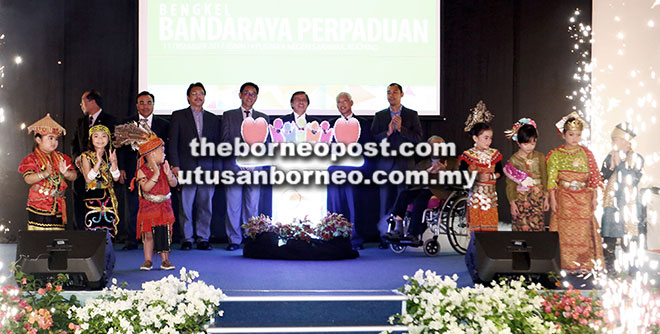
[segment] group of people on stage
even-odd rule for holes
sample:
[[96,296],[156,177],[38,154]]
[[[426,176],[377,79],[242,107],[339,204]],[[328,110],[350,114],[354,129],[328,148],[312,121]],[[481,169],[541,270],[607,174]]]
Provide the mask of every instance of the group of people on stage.
[[[205,170],[238,169],[235,159],[192,156],[189,144],[193,139],[204,137],[210,143],[231,142],[241,137],[241,125],[247,117],[269,120],[268,116],[253,109],[260,89],[252,82],[245,82],[239,89],[240,107],[223,113],[221,119],[203,108],[206,92],[202,82],[190,84],[186,92],[189,108],[173,111],[169,121],[152,114],[156,97],[146,91],[138,94],[136,100],[137,114],[120,122],[102,109],[103,99],[97,90],[89,90],[82,95],[80,105],[84,115],[78,120],[72,144],[73,159],[57,151],[59,138],[67,132],[48,115],[27,128],[36,135],[34,150],[23,159],[18,169],[30,187],[27,205],[29,230],[63,230],[67,222],[64,194],[68,181],[74,182],[75,225],[80,229],[107,231],[109,246],[118,231],[119,205],[115,191],[116,182],[127,186],[128,238],[125,248],[136,249],[138,239],[142,240],[145,260],[140,270],[152,270],[154,252],[161,255],[161,270],[175,269],[169,259],[175,216],[171,199],[179,199],[179,215],[183,229],[181,250],[191,250],[195,241],[197,250],[211,250],[210,231],[215,185],[185,185],[176,190],[178,172],[200,168]],[[416,166],[414,157],[395,156],[379,157],[371,168],[381,170],[411,170],[417,168],[433,173],[447,169],[477,171],[477,181],[468,195],[468,221],[471,231],[496,231],[498,224],[496,181],[505,174],[514,231],[545,231],[543,212],[552,209],[551,231],[559,231],[563,268],[573,270],[592,267],[592,260],[603,258],[601,233],[607,245],[605,257],[608,268],[612,266],[614,248],[625,232],[636,234],[636,229],[630,227],[631,217],[622,214],[623,208],[635,204],[624,192],[639,183],[644,160],[631,149],[630,141],[635,135],[630,126],[623,122],[611,133],[615,147],[605,160],[600,172],[591,151],[579,144],[586,123],[575,113],[563,118],[557,125],[566,143],[545,156],[535,150],[538,134],[533,119],[522,118],[507,133],[507,137],[518,143],[519,149],[503,167],[500,151],[490,147],[494,131],[489,124],[492,115],[481,101],[471,112],[465,128],[475,142],[474,147],[462,153],[456,161],[432,156]],[[351,94],[340,92],[336,98],[338,113],[346,120],[356,118],[361,124],[359,143],[386,140],[394,150],[404,143],[419,143],[424,138],[418,113],[401,105],[403,90],[399,84],[393,83],[386,88],[389,107],[376,113],[371,123],[353,114]],[[260,185],[225,185],[227,205],[225,228],[229,251],[240,249],[242,238],[241,224],[259,213]],[[420,194],[427,200],[432,195],[443,197],[442,189],[419,188],[387,184],[379,187],[379,217],[400,216],[408,203],[415,202],[419,213]],[[357,188],[351,185],[330,185],[327,210],[343,214],[355,224]],[[310,101],[304,90],[292,94],[290,104],[293,112],[280,118],[283,122],[310,123],[318,118],[306,114]],[[597,189],[602,184],[601,173],[607,182],[602,232],[594,217]],[[364,239],[358,228],[353,230],[352,243],[355,248],[363,248]],[[406,237],[417,238],[425,231],[418,223]],[[383,239],[401,237],[394,235],[381,226]],[[469,248],[467,258],[468,266],[473,266],[473,250]],[[429,142],[443,142],[442,137],[430,136]]]
[[[642,174],[644,159],[632,150],[631,141],[636,135],[630,123],[619,123],[611,133],[613,148],[604,161],[600,170],[592,152],[580,143],[587,123],[574,111],[555,124],[565,143],[545,155],[534,150],[539,137],[534,120],[523,118],[516,122],[510,130],[505,131],[506,136],[518,144],[519,148],[503,167],[502,156],[499,151],[491,147],[493,131],[489,123],[493,116],[481,102],[471,112],[464,131],[469,132],[476,144],[459,157],[461,169],[476,170],[478,174],[477,181],[468,194],[467,220],[471,231],[498,231],[497,195],[495,185],[497,179],[506,175],[506,195],[510,205],[513,231],[545,231],[544,212],[551,210],[549,230],[558,232],[559,236],[562,269],[572,272],[592,269],[599,266],[611,272],[614,270],[615,250],[618,241],[624,249],[628,244],[623,242],[624,232],[635,238],[640,232],[643,220],[638,187]],[[607,184],[604,194],[604,210],[601,229],[594,214],[598,204],[598,189],[602,187],[604,178]],[[475,244],[471,241],[466,256],[466,263],[472,276],[476,279]]]
[[[97,90],[83,92],[80,105],[84,115],[78,120],[71,147],[73,159],[57,151],[59,138],[67,132],[48,115],[28,127],[28,132],[34,132],[35,144],[33,151],[22,160],[18,169],[30,187],[27,206],[29,230],[64,230],[67,222],[64,194],[67,187],[65,180],[74,182],[75,221],[77,229],[106,231],[108,236],[108,252],[112,254],[112,238],[117,234],[120,217],[119,203],[115,191],[117,183],[126,185],[130,189],[126,194],[127,210],[131,221],[124,223],[129,232],[125,249],[137,249],[137,239],[142,239],[145,260],[140,270],[152,270],[154,251],[161,256],[161,269],[175,269],[168,256],[171,247],[174,218],[172,200],[179,170],[193,170],[199,167],[206,170],[223,169],[239,169],[234,159],[217,159],[213,157],[197,157],[192,155],[189,144],[193,139],[204,137],[209,143],[232,142],[241,136],[241,124],[247,117],[268,119],[267,115],[253,109],[260,87],[250,82],[243,84],[239,89],[240,108],[223,112],[222,123],[217,116],[203,109],[206,91],[202,83],[196,82],[187,88],[188,108],[174,111],[169,121],[152,114],[156,97],[146,91],[138,94],[136,100],[137,114],[120,122],[111,114],[103,110],[103,98]],[[181,250],[191,250],[194,241],[198,250],[212,250],[209,240],[215,185],[186,185],[180,188],[180,216],[183,229]],[[227,251],[239,250],[242,239],[241,225],[250,217],[259,215],[260,185],[226,185],[225,189],[227,202],[226,232],[229,240]],[[400,85],[394,83],[388,88],[389,112],[377,114],[377,119],[392,118],[386,122],[380,121],[374,123],[384,127],[381,134],[396,138],[400,132],[406,133],[412,120],[417,141],[421,136],[421,127],[417,113],[403,107],[400,102],[403,93]],[[314,117],[306,115],[310,100],[306,92],[298,91],[293,94],[290,101],[293,112],[282,117],[282,122],[293,121],[297,124],[311,123]],[[330,210],[342,212],[355,222],[355,211],[352,188],[339,186],[329,202]],[[337,97],[337,105],[340,116],[347,120],[357,116],[352,113],[353,102],[350,93],[342,92]],[[370,128],[363,126],[359,142],[369,139]],[[131,146],[137,153],[120,146]],[[365,242],[356,235],[355,242]]]

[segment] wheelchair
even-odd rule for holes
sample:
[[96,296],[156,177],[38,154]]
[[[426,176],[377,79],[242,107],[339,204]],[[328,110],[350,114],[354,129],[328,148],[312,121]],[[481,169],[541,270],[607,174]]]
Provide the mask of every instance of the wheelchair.
[[[389,248],[395,253],[399,254],[404,252],[407,247],[423,247],[424,253],[428,256],[434,256],[438,254],[440,250],[440,245],[438,241],[439,235],[443,234],[447,236],[450,245],[458,254],[465,254],[470,241],[470,235],[467,220],[467,190],[455,187],[449,196],[445,199],[441,199],[437,197],[433,196],[429,199],[427,207],[424,211],[422,217],[422,221],[432,233],[432,237],[423,241],[424,233],[418,242],[404,239],[397,239],[389,240]],[[411,224],[411,214],[413,207],[411,203],[407,209],[406,215],[403,219],[403,229],[404,235],[408,235],[408,230]],[[388,233],[396,228],[391,219],[388,225]]]

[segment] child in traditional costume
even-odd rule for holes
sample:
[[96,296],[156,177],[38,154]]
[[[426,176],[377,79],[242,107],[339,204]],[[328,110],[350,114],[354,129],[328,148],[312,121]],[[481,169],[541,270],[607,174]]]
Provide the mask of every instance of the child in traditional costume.
[[131,144],[133,148],[138,150],[140,156],[136,170],[135,178],[131,182],[131,192],[134,188],[134,182],[137,181],[139,188],[139,209],[137,217],[137,238],[142,240],[145,260],[139,270],[151,270],[153,265],[153,252],[159,253],[161,258],[161,270],[172,270],[176,268],[169,260],[169,256],[173,224],[175,220],[171,203],[170,187],[177,186],[177,180],[165,158],[165,149],[163,140],[159,138],[144,124],[129,123],[115,127],[116,145]]
[[475,143],[473,147],[463,152],[459,159],[459,170],[477,171],[477,181],[468,195],[468,203],[467,218],[470,231],[497,231],[498,227],[497,195],[495,186],[497,180],[503,173],[501,162],[502,156],[498,150],[491,147],[493,131],[489,123],[494,116],[486,109],[484,102],[480,101],[475,109],[473,108],[466,124],[465,131],[470,133]]
[[85,218],[85,225],[88,230],[105,230],[113,237],[116,233],[116,228],[119,221],[117,199],[114,190],[114,182],[119,180],[120,174],[117,163],[116,151],[112,148],[110,131],[105,125],[96,125],[89,129],[89,139],[88,150],[83,152],[81,162],[81,170],[86,182],[85,204],[87,211]]
[[636,135],[630,123],[621,123],[616,126],[611,135],[613,149],[605,159],[602,165],[601,173],[606,183],[604,194],[602,224],[601,233],[605,244],[604,255],[607,272],[614,272],[615,250],[618,241],[623,250],[627,250],[627,242],[622,239],[626,235],[633,239],[641,233],[640,226],[644,219],[641,197],[638,186],[641,179],[644,160],[642,156],[632,150],[631,141]]
[[519,150],[513,154],[504,168],[504,172],[507,177],[506,182],[506,194],[510,205],[513,231],[545,231],[544,212],[549,210],[549,202],[546,191],[547,175],[545,156],[541,152],[535,151],[538,135],[535,122],[528,118],[523,118],[514,124],[513,129],[505,131],[506,137],[518,143]]
[[65,129],[56,122],[48,115],[28,127],[28,134],[34,132],[36,144],[33,151],[24,158],[19,165],[18,172],[22,174],[25,182],[31,186],[29,190],[26,210],[28,211],[28,230],[64,230],[67,222],[64,193],[67,186],[66,181],[73,181],[78,177],[70,157],[57,151],[58,139],[66,133]]
[[562,268],[569,271],[590,270],[599,264],[603,264],[603,253],[602,242],[594,212],[597,206],[597,190],[601,185],[600,173],[593,155],[589,149],[579,144],[581,140],[581,135],[586,123],[574,112],[561,119],[556,125],[566,143],[550,151],[547,156],[548,182],[548,188],[552,212],[550,224],[550,231],[559,231],[559,237]]
[[87,211],[84,218],[84,223],[87,230],[96,231],[106,231],[107,236],[104,268],[107,276],[111,278],[116,261],[112,239],[116,233],[119,220],[117,199],[114,190],[114,182],[119,180],[120,174],[117,163],[116,150],[112,149],[110,129],[101,124],[90,127],[89,132],[88,150],[81,154],[80,168],[86,183],[84,200]]
[[470,133],[475,143],[473,147],[463,152],[459,159],[459,169],[477,172],[477,180],[468,194],[467,207],[467,220],[471,235],[471,239],[466,254],[466,264],[474,282],[480,281],[476,271],[474,232],[481,231],[498,231],[498,200],[496,190],[496,180],[504,174],[501,163],[502,155],[498,150],[491,147],[493,132],[489,123],[494,116],[487,110],[483,101],[479,101],[476,107],[472,109],[466,124],[465,131]]

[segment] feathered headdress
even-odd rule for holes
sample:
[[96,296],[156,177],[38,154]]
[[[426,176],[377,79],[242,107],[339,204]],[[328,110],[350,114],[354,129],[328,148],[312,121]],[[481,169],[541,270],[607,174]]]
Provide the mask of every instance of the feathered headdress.
[[114,145],[118,147],[126,145],[130,145],[133,150],[137,150],[142,157],[148,154],[164,144],[163,140],[158,137],[149,127],[146,123],[129,122],[125,124],[119,125],[115,127],[115,138]]
[[[567,130],[571,130],[582,131],[587,124],[577,112],[575,110],[569,114],[565,116],[559,121],[555,125],[560,135],[564,133],[565,126]],[[570,121],[567,123],[569,118],[574,118]]]
[[475,108],[470,109],[470,112],[467,121],[465,122],[465,126],[464,131],[469,132],[475,124],[480,123],[490,123],[495,116],[487,109],[485,104],[481,99],[477,104]]
[[[117,148],[124,145],[130,145],[133,150],[137,150],[140,156],[138,159],[136,169],[137,170],[141,167],[145,156],[160,147],[164,145],[163,140],[158,137],[149,127],[145,122],[132,122],[120,125],[115,127],[115,139],[114,143]],[[135,177],[131,180],[129,189],[132,191],[134,188]]]
[[34,132],[35,136],[37,134],[44,135],[53,134],[61,136],[66,134],[66,130],[54,120],[53,120],[48,112],[47,115],[41,119],[27,127],[28,133]]
[[505,131],[505,136],[509,139],[515,141],[517,141],[518,137],[517,136],[519,130],[522,126],[527,124],[532,125],[536,129],[536,125],[535,121],[529,118],[521,118],[515,123],[513,125],[512,129],[506,130]]

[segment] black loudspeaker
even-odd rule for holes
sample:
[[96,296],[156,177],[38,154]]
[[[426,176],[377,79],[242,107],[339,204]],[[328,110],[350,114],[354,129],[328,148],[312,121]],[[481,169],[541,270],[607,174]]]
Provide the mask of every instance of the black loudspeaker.
[[475,232],[476,260],[477,275],[481,281],[487,282],[499,277],[517,277],[521,275],[528,277],[547,286],[553,285],[552,272],[557,277],[561,269],[561,261],[558,232],[502,232]]
[[105,273],[104,267],[106,244],[106,232],[102,231],[19,231],[16,258],[16,262],[24,273],[32,275],[44,282],[53,282],[61,272],[69,275],[69,282],[62,288],[70,290],[101,289],[106,286],[108,278]]

